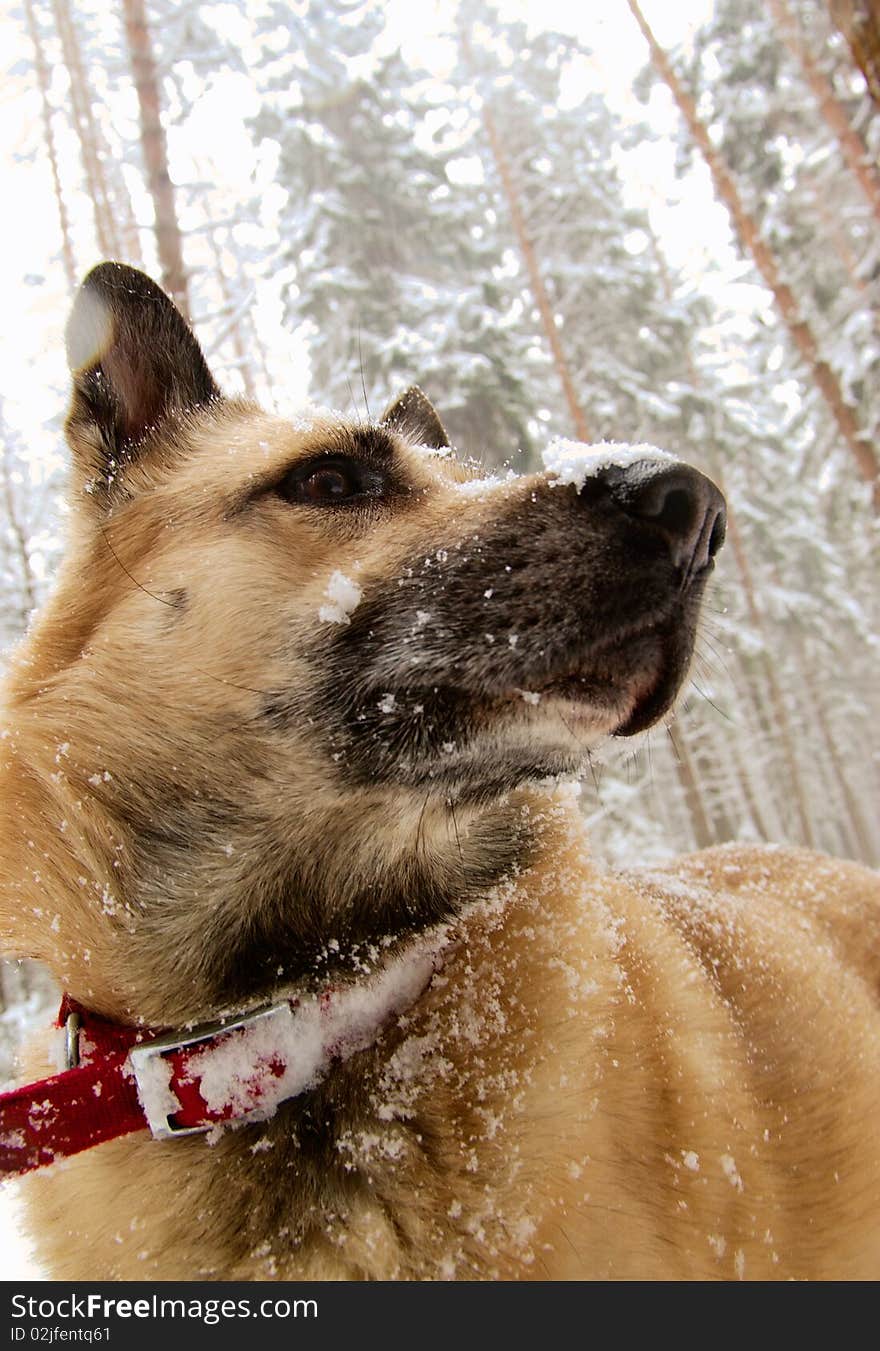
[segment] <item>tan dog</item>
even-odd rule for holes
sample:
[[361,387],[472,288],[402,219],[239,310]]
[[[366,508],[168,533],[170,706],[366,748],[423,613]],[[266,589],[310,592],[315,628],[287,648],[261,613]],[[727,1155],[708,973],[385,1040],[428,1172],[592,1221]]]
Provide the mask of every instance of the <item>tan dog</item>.
[[266,1119],[177,1140],[137,1132],[31,1175],[31,1228],[55,1278],[877,1278],[880,1274],[880,911],[876,878],[860,867],[789,849],[719,848],[647,874],[606,875],[590,864],[570,777],[599,736],[637,732],[665,713],[687,669],[703,586],[724,531],[721,496],[700,474],[659,456],[616,454],[584,471],[475,482],[445,449],[444,431],[425,397],[412,390],[369,427],[322,414],[295,424],[218,394],[193,337],[164,295],[140,273],[108,263],[87,278],[68,329],[75,388],[68,429],[74,464],[70,550],[54,596],[15,659],[6,687],[0,921],[8,950],[42,959],[80,1005],[118,1024],[178,1029],[330,984],[350,1001],[429,935],[439,971],[346,1057],[332,1055]]

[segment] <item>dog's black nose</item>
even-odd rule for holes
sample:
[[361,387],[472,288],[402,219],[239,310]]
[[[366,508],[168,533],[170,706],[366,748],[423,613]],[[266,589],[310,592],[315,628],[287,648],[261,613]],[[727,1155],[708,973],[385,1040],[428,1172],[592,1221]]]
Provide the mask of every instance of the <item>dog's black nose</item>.
[[601,494],[633,520],[641,522],[666,540],[674,565],[691,575],[703,569],[719,550],[724,541],[726,528],[726,510],[723,496],[711,480],[691,466],[646,458],[625,466],[608,466],[597,474]]

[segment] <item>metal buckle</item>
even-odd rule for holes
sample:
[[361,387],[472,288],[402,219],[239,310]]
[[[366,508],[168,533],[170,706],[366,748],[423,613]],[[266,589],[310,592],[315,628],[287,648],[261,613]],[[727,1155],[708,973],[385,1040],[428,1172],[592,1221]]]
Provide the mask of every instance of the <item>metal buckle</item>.
[[78,1067],[80,1058],[79,1049],[79,1034],[81,1026],[81,1015],[75,1011],[70,1011],[67,1016],[64,1024],[65,1044],[65,1062],[67,1070]]
[[154,1139],[168,1139],[204,1133],[223,1123],[209,1121],[199,1125],[186,1127],[176,1125],[172,1118],[181,1107],[170,1085],[170,1065],[166,1075],[159,1067],[159,1063],[171,1053],[193,1049],[222,1035],[270,1018],[289,1025],[294,1017],[290,1002],[286,1001],[265,1006],[230,1020],[201,1025],[185,1038],[173,1032],[132,1048],[129,1053],[129,1061],[137,1083],[139,1097]]

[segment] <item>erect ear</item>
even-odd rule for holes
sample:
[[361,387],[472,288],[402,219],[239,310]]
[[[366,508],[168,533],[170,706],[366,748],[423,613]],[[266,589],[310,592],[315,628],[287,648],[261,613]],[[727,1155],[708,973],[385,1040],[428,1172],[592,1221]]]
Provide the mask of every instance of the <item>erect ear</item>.
[[385,411],[381,420],[382,425],[419,444],[438,449],[450,446],[449,438],[437,413],[429,399],[418,386],[411,386],[396,398]]
[[150,441],[149,433],[171,415],[185,413],[219,398],[220,392],[211,375],[195,337],[170,299],[150,278],[134,268],[107,261],[88,273],[75,299],[66,332],[68,362],[73,376],[73,393],[66,429],[77,465],[91,490],[109,486],[122,468],[138,459]]

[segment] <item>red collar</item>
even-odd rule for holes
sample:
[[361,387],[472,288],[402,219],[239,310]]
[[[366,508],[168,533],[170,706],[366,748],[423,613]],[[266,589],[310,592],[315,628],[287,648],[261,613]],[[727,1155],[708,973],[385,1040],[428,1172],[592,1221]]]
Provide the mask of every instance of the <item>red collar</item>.
[[386,1023],[412,1006],[426,989],[438,967],[445,936],[436,931],[360,983],[289,998],[220,1023],[166,1035],[114,1024],[82,1008],[65,994],[55,1025],[66,1033],[67,1068],[49,1078],[0,1094],[0,1176],[26,1172],[128,1133],[149,1128],[155,1138],[164,1139],[206,1131],[226,1124],[269,1119],[281,1103],[312,1088],[333,1064],[370,1045]]

